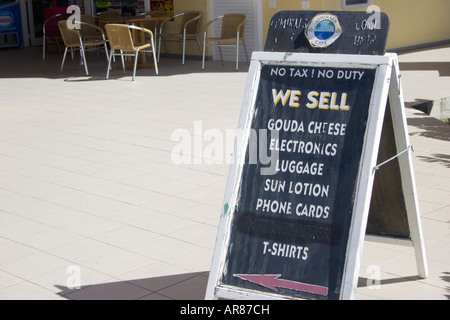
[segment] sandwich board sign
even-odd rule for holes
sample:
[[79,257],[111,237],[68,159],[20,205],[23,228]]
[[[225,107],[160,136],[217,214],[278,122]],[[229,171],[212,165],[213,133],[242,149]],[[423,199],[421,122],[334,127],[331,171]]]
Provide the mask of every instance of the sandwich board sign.
[[[206,294],[206,299],[310,299],[325,300],[354,298],[359,271],[359,266],[371,204],[375,175],[383,170],[384,163],[378,163],[380,147],[388,99],[396,151],[406,148],[393,157],[399,164],[400,188],[403,197],[398,216],[406,216],[406,228],[400,227],[401,232],[392,233],[383,228],[390,223],[384,215],[377,215],[371,231],[385,239],[413,243],[416,253],[419,275],[425,278],[427,273],[414,179],[399,76],[398,60],[395,54],[372,55],[284,52],[253,52],[235,147],[235,160],[230,170],[211,271]],[[338,25],[339,16],[327,13],[321,17],[316,15],[304,29],[323,28],[316,26],[325,20],[330,21],[341,34],[345,29]],[[309,40],[313,42],[319,37],[332,39],[328,46],[338,42],[341,36],[320,36],[320,32]],[[299,16],[298,12],[283,12],[282,15]],[[304,30],[304,37],[311,36]]]

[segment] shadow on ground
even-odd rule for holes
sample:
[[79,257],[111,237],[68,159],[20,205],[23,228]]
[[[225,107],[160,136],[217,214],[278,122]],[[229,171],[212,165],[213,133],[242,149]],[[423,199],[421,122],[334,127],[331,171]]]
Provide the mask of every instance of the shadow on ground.
[[[450,141],[450,125],[447,124],[435,118],[429,116],[422,112],[418,110],[414,110],[415,114],[415,117],[407,119],[408,125],[418,128],[419,132],[412,133],[415,135],[418,135],[429,138],[447,141]],[[405,107],[411,107],[412,102],[408,102]]]
[[[92,52],[87,54],[86,58],[89,71],[89,76],[85,74],[84,67],[80,67],[80,58],[77,53],[73,60],[70,57],[66,58],[63,73],[60,73],[62,59],[62,55],[58,54],[47,55],[45,60],[42,59],[42,49],[38,47],[33,47],[29,48],[17,48],[0,50],[0,78],[34,78],[65,79],[69,82],[90,81],[106,81],[106,73],[108,64],[103,52],[99,53]],[[201,69],[201,60],[196,58],[194,59],[187,59],[185,65],[181,65],[181,58],[162,58],[159,67],[159,77],[166,77],[183,74],[202,73],[230,73],[235,72],[235,61],[226,61],[223,66],[219,61],[206,61],[204,70]],[[132,74],[131,68],[128,68],[124,76],[119,58],[112,64],[113,69],[110,76],[110,80],[115,80],[123,78],[128,79]],[[138,68],[136,77],[156,77],[154,68]],[[244,60],[244,63],[240,63],[239,72],[248,72],[248,67]],[[11,64],[18,66],[12,71],[8,71]]]
[[200,272],[196,273],[191,273],[174,275],[125,281],[109,282],[83,286],[78,289],[68,289],[67,287],[58,285],[54,286],[60,290],[57,294],[66,299],[71,300],[204,300],[207,286],[209,272]]
[[400,65],[400,70],[405,71],[438,71],[440,77],[446,77],[450,76],[450,63],[448,62],[401,62]]
[[[195,273],[191,273],[124,281],[110,282],[83,286],[79,289],[69,289],[65,286],[55,285],[59,290],[58,295],[65,299],[72,300],[204,300],[207,286],[209,272],[199,272]],[[358,282],[358,288],[363,288],[372,285],[385,285],[408,282],[413,282],[422,280],[415,275],[410,277],[401,277],[389,279],[383,279],[378,283],[374,283],[373,279],[359,277]],[[443,276],[446,281],[450,281],[449,273]],[[450,295],[446,296],[450,299]]]

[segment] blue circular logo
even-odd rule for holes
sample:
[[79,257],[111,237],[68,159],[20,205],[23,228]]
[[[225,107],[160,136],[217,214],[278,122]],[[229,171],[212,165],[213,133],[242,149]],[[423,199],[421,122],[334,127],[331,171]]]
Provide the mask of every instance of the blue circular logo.
[[335,33],[335,26],[333,22],[329,20],[325,20],[318,23],[314,31],[315,36],[319,39],[322,40],[327,40],[331,38]]
[[310,43],[312,47],[320,48],[324,48],[328,47],[332,44],[341,36],[343,32],[337,16],[327,13],[316,15],[309,23],[305,30],[306,36]]

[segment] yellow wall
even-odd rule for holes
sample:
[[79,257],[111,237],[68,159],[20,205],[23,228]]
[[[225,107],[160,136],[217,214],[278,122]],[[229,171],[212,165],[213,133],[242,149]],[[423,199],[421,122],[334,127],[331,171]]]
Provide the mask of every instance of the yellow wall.
[[[372,4],[379,6],[381,10],[389,16],[391,25],[388,39],[387,48],[389,50],[450,40],[450,20],[448,16],[450,12],[450,0],[372,0]],[[174,6],[175,14],[187,11],[196,10],[201,11],[203,15],[199,33],[200,42],[202,41],[203,33],[202,35],[203,26],[210,18],[210,5],[213,0],[174,0]],[[302,10],[302,0],[276,0],[277,7],[274,10],[268,7],[269,0],[257,0],[262,2],[263,20],[263,35],[265,40],[270,21],[273,15],[279,11],[288,10]],[[342,0],[310,0],[310,10],[325,10],[323,11],[343,10]],[[195,55],[200,56],[197,46],[193,41],[187,41],[187,55]],[[173,54],[180,54],[180,50],[177,44],[169,44],[169,51]],[[364,8],[354,9],[355,10],[367,10]]]
[[391,26],[387,45],[389,49],[431,43],[450,39],[450,20],[448,16],[450,13],[450,1],[446,0],[430,0],[426,1],[416,0],[378,0],[373,2],[380,7],[382,11],[387,13],[390,19]]
[[[200,27],[198,35],[199,35],[200,44],[202,47],[202,39],[203,35],[202,32],[204,25],[209,19],[210,5],[210,0],[174,0],[174,14],[182,13],[188,11],[200,11],[202,14],[202,18]],[[194,55],[201,56],[197,44],[193,41],[186,41],[186,55]],[[167,42],[167,45],[169,53],[179,55],[181,56],[180,48],[178,44],[173,42]],[[171,32],[171,30],[178,30],[178,23],[166,23],[167,28],[166,32]],[[163,45],[161,51],[161,55],[163,58],[165,51]]]
[[[450,20],[448,16],[450,13],[450,0],[372,0],[371,4],[379,6],[382,12],[385,12],[389,16],[391,24],[387,46],[388,50],[443,41],[450,40]],[[301,10],[301,0],[276,0],[277,5],[276,9],[268,8],[268,0],[262,0],[263,8],[263,34],[265,39],[271,18],[276,12],[284,10]],[[343,0],[310,0],[310,10],[344,10],[342,4]],[[353,10],[366,10],[366,8]]]

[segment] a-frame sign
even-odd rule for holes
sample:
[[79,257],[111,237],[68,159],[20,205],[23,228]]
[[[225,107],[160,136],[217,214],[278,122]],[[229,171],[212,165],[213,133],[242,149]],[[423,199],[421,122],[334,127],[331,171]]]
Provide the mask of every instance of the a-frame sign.
[[[398,60],[396,54],[379,54],[379,48],[371,47],[372,54],[347,54],[339,44],[339,38],[346,39],[345,27],[338,22],[343,19],[346,24],[360,23],[364,13],[342,13],[294,12],[281,12],[272,19],[272,25],[282,25],[283,32],[273,27],[266,44],[266,52],[253,52],[241,114],[235,148],[235,161],[231,167],[206,295],[206,299],[353,299],[355,294],[362,251],[367,229],[370,239],[412,244],[415,248],[419,277],[427,277],[427,269],[402,92]],[[270,49],[272,39],[284,39],[286,32],[294,39],[307,38],[313,51],[330,47],[334,41],[340,49],[339,54],[323,53],[306,53],[302,40],[295,40],[299,45],[288,52],[276,52]],[[380,32],[373,28],[369,38],[379,36]],[[382,15],[382,26],[388,27],[387,17]],[[333,26],[336,36],[325,33]],[[362,45],[358,53],[367,49]],[[393,187],[399,192],[389,192]]]

